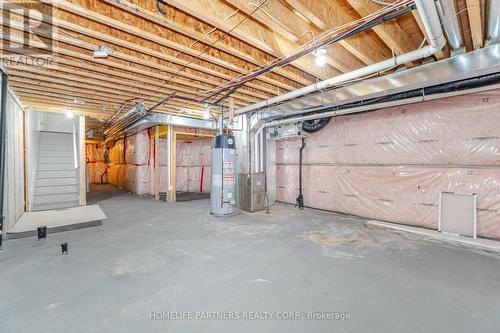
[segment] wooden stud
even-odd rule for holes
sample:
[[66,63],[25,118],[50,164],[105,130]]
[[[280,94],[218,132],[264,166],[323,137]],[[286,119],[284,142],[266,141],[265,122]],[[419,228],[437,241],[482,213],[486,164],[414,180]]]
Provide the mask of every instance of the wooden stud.
[[167,186],[168,186],[167,191],[167,202],[171,203],[176,202],[176,134],[173,129],[173,125],[168,125],[167,136],[167,143],[170,143],[167,148],[168,150],[168,166],[169,174]]
[[[30,148],[28,144],[29,142],[30,124],[29,117],[30,111],[24,110],[24,127],[23,125],[24,132],[24,179],[25,187],[24,191],[25,203],[25,211],[31,211],[30,189],[31,183],[30,171],[29,164],[30,166],[29,156]],[[10,84],[10,77],[9,82]]]
[[471,34],[474,50],[478,49],[483,47],[484,43],[484,38],[483,25],[481,13],[481,7],[480,0],[466,0],[468,16],[470,25]]
[[85,127],[85,116],[78,116],[79,124],[79,150],[80,154],[79,155],[80,159],[79,163],[80,169],[80,205],[84,206],[87,204],[86,193],[86,157],[85,140],[86,136]]
[[159,159],[160,143],[159,139],[160,127],[161,126],[157,125],[155,127],[155,136],[154,143],[155,147],[154,152],[154,195],[156,200],[160,200],[160,174]]

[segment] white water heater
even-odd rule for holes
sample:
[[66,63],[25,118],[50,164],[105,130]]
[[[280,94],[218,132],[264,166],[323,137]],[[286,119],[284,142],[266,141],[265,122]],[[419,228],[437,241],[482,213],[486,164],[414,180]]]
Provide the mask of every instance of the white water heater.
[[221,134],[214,138],[212,154],[212,171],[211,208],[211,214],[218,216],[223,216],[232,215],[236,210],[236,176],[237,160],[235,140],[234,136],[225,134]]

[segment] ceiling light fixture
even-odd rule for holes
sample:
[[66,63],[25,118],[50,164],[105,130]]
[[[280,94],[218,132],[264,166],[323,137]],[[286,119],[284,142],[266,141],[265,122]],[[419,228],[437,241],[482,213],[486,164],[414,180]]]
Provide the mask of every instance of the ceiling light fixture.
[[326,58],[327,50],[323,48],[319,48],[313,52],[316,57],[315,60],[316,65],[320,67],[324,66],[326,63]]
[[75,99],[73,100],[74,104],[84,105],[85,103],[85,101],[79,99]]
[[97,50],[94,51],[93,56],[95,58],[106,58],[111,55],[113,54],[113,50],[109,47],[101,45],[102,46],[98,46]]

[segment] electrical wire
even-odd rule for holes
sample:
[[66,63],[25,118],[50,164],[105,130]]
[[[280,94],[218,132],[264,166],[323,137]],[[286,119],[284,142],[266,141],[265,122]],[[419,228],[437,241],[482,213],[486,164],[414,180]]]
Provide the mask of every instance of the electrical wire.
[[[393,18],[405,13],[410,9],[407,5],[413,3],[413,0],[407,0],[395,3],[375,13],[375,15],[369,15],[369,20],[350,29],[339,34],[334,35],[330,32],[323,34],[327,37],[315,40],[312,46],[308,43],[291,56],[285,58],[281,58],[274,61],[269,66],[259,68],[242,77],[233,80],[221,86],[217,89],[212,91],[203,101],[205,101],[217,95],[226,90],[230,90],[214,103],[219,103],[240,87],[247,82],[256,78],[270,71],[276,67],[280,67],[299,59],[318,48],[321,48],[351,36],[368,28],[379,23],[379,20],[385,21]],[[397,12],[391,15],[390,14],[395,11]],[[386,14],[390,17],[385,18]],[[338,31],[338,28],[333,29]]]
[[[278,58],[267,64],[258,67],[252,71],[245,74],[241,74],[232,80],[212,89],[201,92],[201,94],[210,95],[200,99],[183,97],[172,93],[153,106],[149,111],[156,109],[172,98],[183,98],[198,103],[207,103],[210,98],[220,94],[220,92],[228,90],[229,91],[215,102],[209,104],[218,104],[226,98],[245,83],[258,77],[270,71],[274,68],[284,66],[304,56],[318,48],[324,47],[341,39],[346,38],[362,30],[363,27],[382,18],[392,12],[400,10],[413,2],[413,0],[403,0],[392,4],[355,21],[351,21],[322,33],[310,42],[303,45],[292,55]],[[149,101],[156,96],[161,93],[161,89],[170,82],[173,78],[186,69],[188,65],[199,59],[205,53],[214,45],[223,39],[242,24],[265,5],[270,0],[264,0],[250,13],[216,40],[208,45],[195,57],[181,66],[181,68],[170,76],[158,89],[155,93],[143,101]],[[237,10],[227,17],[233,17],[239,10]],[[251,5],[257,6],[255,3]]]
[[[192,59],[184,64],[182,64],[180,69],[174,73],[167,79],[165,81],[157,90],[152,96],[143,101],[149,101],[156,96],[161,93],[161,89],[163,89],[167,84],[171,82],[172,78],[176,77],[179,73],[185,70],[187,66],[195,61],[201,59],[199,58],[214,46],[217,43],[221,41],[253,15],[253,14],[268,2],[270,0],[264,0],[259,7],[254,10],[248,15],[247,15],[240,21],[234,26],[213,42],[205,47],[201,52]],[[239,11],[237,10],[227,17],[229,18],[235,15]],[[169,99],[162,103],[155,105],[155,108],[159,107]],[[200,103],[202,102],[195,100]],[[141,98],[144,94],[140,96]]]
[[[414,1],[402,1],[380,10],[369,15],[368,16],[356,21],[357,22],[361,22],[368,17],[368,22],[370,22],[394,10],[399,6],[406,5]],[[279,64],[284,58],[279,58],[266,66],[262,66],[256,69],[245,76],[250,77],[256,73],[263,74],[258,72],[263,71],[261,69],[279,66],[283,66],[283,64]],[[230,89],[232,85],[236,85],[241,82],[241,77],[240,77],[222,85],[217,89],[211,90],[212,94],[215,91],[219,92],[228,89]],[[326,46],[319,42],[320,46],[316,46],[318,40],[323,39],[327,39],[327,37],[321,39],[321,36],[331,36],[335,32],[339,30],[342,26],[341,27],[337,27],[320,35],[314,42],[314,49],[319,47]],[[310,47],[310,43],[304,45],[299,49],[298,53],[306,54],[311,52],[312,47]],[[345,32],[345,36],[340,36],[337,40],[344,38],[356,28],[354,28],[349,31]],[[343,26],[351,26],[352,24],[349,23]],[[207,98],[209,98],[217,94],[213,94]],[[297,60],[296,58],[291,61]],[[305,49],[307,51],[301,51]],[[329,43],[333,43],[333,41]]]

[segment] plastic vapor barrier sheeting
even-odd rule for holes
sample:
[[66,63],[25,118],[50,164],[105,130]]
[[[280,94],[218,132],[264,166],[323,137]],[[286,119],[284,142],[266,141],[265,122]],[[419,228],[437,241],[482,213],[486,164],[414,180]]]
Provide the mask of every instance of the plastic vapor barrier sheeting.
[[[141,195],[154,195],[153,175],[155,162],[154,158],[156,149],[158,149],[158,157],[160,185],[160,192],[166,192],[168,188],[168,147],[166,139],[160,138],[158,148],[154,142],[154,134],[145,130],[131,136],[116,141],[114,145],[108,150],[109,162],[107,169],[107,179],[111,184]],[[210,192],[211,184],[211,141],[189,142],[178,141],[176,148],[176,159],[177,163],[176,176],[177,191],[204,192]],[[93,167],[89,163],[89,178],[99,184],[100,163],[96,162]],[[99,155],[97,162],[101,156],[99,151],[94,151],[87,146],[87,158]]]
[[198,192],[208,193],[211,189],[211,171],[212,141],[202,141],[192,142],[178,141],[176,147],[176,181],[177,191]]
[[107,167],[104,161],[104,157],[106,149],[103,145],[95,144],[86,144],[86,156],[88,171],[88,175],[90,184],[104,184],[108,183],[108,174]]
[[[116,141],[114,145],[109,150],[108,178],[110,183],[116,186],[123,188],[140,195],[154,195],[154,185],[152,181],[152,174],[154,174],[154,150],[158,148],[154,144],[154,138],[151,138],[148,130],[144,130],[136,134]],[[165,139],[161,139],[158,150],[160,169],[160,192],[166,192],[168,186],[167,183],[168,171],[167,167],[161,167],[162,163],[167,164],[167,147]]]
[[[327,127],[307,138],[304,151],[303,186],[305,205],[312,207],[362,216],[370,218],[437,229],[438,219],[439,191],[478,193],[478,236],[500,239],[500,91],[496,90],[386,109],[359,114],[334,117]],[[300,140],[290,140],[277,142],[277,200],[294,203],[298,193],[298,165]]]

